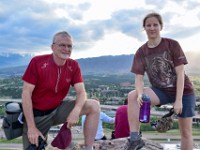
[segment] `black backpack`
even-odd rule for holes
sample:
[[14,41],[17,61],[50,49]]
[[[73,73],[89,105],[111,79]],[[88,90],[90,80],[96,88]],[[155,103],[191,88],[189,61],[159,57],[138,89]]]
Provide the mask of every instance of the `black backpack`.
[[23,118],[19,118],[23,116],[22,111],[22,104],[19,102],[8,102],[6,103],[5,104],[5,115],[3,119],[2,130],[3,128],[6,138],[6,139],[10,140],[18,137],[22,135],[23,129],[23,122],[21,122],[21,119]]

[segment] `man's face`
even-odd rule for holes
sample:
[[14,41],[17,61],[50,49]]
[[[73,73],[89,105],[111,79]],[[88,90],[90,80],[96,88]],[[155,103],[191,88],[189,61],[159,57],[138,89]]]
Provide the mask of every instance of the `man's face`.
[[58,59],[62,59],[64,60],[68,59],[71,55],[72,49],[72,39],[70,37],[61,35],[58,35],[55,40],[53,44],[52,45],[52,50],[54,54]]

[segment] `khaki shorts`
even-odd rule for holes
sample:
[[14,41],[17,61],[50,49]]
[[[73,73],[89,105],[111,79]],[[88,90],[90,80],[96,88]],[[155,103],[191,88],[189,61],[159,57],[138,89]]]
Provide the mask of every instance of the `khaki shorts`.
[[[58,125],[66,122],[66,120],[68,116],[74,107],[75,105],[75,100],[66,100],[68,101],[63,101],[56,109],[49,114],[47,115],[42,116],[38,116],[34,118],[36,126],[45,137],[47,136],[48,132],[52,125],[53,126]],[[27,134],[27,125],[25,121],[23,128],[23,148],[25,149],[31,144],[28,139]]]

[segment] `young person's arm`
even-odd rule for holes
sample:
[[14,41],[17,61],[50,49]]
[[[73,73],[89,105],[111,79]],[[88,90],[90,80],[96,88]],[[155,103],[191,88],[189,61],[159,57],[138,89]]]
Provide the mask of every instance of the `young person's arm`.
[[142,104],[142,97],[144,85],[144,80],[143,82],[144,78],[144,75],[136,74],[135,81],[135,86],[137,93],[138,96],[137,100],[139,105],[141,106]]
[[177,77],[176,86],[176,99],[174,105],[174,112],[177,114],[181,114],[182,112],[182,106],[183,108],[182,103],[182,99],[184,87],[184,75],[185,77],[184,70],[184,65],[183,64],[176,67],[175,68],[176,73]]

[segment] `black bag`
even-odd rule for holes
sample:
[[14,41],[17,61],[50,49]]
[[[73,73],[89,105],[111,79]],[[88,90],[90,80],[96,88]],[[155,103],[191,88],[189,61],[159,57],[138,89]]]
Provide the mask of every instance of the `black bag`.
[[22,104],[19,102],[9,102],[5,103],[5,115],[3,119],[2,129],[4,130],[5,135],[8,140],[10,140],[18,137],[22,135],[23,129],[23,122],[20,122],[19,120],[19,116],[23,117],[22,116]]

